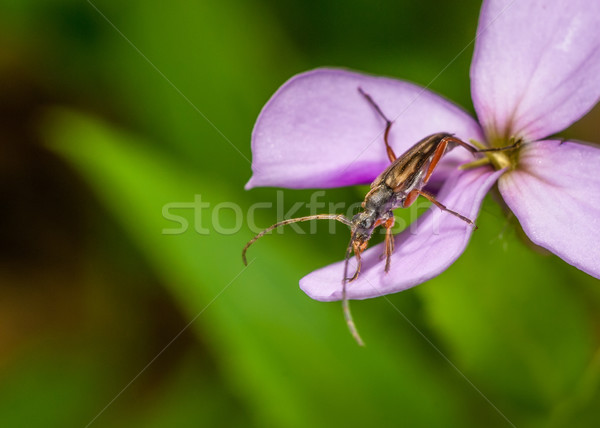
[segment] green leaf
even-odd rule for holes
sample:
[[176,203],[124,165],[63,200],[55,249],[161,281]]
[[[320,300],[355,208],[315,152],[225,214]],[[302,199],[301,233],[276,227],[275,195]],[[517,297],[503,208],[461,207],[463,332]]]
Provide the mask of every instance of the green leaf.
[[513,235],[505,236],[506,223],[498,207],[488,201],[478,222],[479,227],[463,257],[441,276],[418,288],[418,294],[425,299],[429,319],[432,326],[444,339],[452,353],[474,382],[485,384],[493,400],[499,398],[509,413],[522,412],[534,418],[545,420],[559,402],[574,394],[594,352],[592,320],[582,295],[583,284],[598,282],[553,256],[538,254]]
[[[223,181],[187,172],[152,150],[147,142],[115,130],[96,120],[71,112],[56,112],[48,121],[47,134],[53,148],[77,167],[100,199],[120,222],[179,301],[192,322],[192,327],[209,342],[224,378],[234,386],[257,417],[260,425],[291,426],[372,425],[381,426],[398,419],[410,426],[463,426],[465,405],[461,397],[450,392],[455,389],[473,391],[439,357],[385,301],[379,301],[368,315],[355,303],[355,315],[369,346],[365,349],[359,348],[347,333],[339,305],[312,302],[297,287],[304,263],[319,263],[319,254],[284,244],[285,239],[273,239],[252,254],[256,258],[247,269],[241,265],[240,250],[252,234],[245,231],[230,235],[217,233],[212,223],[204,220],[213,216],[219,203],[236,201],[236,193]],[[183,234],[163,234],[163,229],[174,226],[162,214],[165,203],[194,201],[194,194],[201,194],[202,200],[211,204],[211,208],[201,212],[202,225],[211,231],[206,235],[197,234],[191,227]],[[234,224],[233,210],[223,210],[218,220]],[[181,209],[180,214],[193,225],[194,214]],[[388,327],[396,323],[394,334]],[[433,403],[437,411],[429,410]]]

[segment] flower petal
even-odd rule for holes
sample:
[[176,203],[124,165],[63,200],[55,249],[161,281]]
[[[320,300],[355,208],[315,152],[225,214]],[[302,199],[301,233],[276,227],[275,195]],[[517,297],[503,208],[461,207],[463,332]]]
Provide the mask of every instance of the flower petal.
[[[395,250],[392,256],[390,272],[384,273],[385,261],[380,259],[383,249],[382,243],[364,252],[362,270],[358,278],[347,285],[348,297],[352,299],[365,299],[401,291],[424,282],[438,275],[450,266],[464,251],[473,230],[472,226],[450,214],[432,206],[418,221],[416,228],[412,225],[395,237]],[[438,196],[438,200],[450,208],[475,220],[485,194],[504,171],[494,171],[488,167],[464,171],[457,171],[449,178]],[[341,285],[345,262],[338,262],[315,271],[301,279],[300,286],[311,298],[323,301],[339,300],[341,296]],[[350,272],[355,268],[354,259],[350,260]]]
[[509,0],[489,0],[484,3],[481,12],[471,71],[473,101],[481,124],[490,137],[497,136],[502,137],[517,136],[532,141],[546,137],[564,129],[587,113],[598,101],[600,94],[600,2],[593,0],[533,0],[529,1]]
[[247,185],[247,189],[258,186],[276,186],[294,188],[325,188],[369,183],[389,164],[383,140],[384,121],[358,91],[359,87],[369,94],[393,123],[388,140],[398,156],[415,143],[431,133],[450,132],[463,139],[475,138],[482,141],[482,133],[476,121],[461,109],[443,98],[417,85],[389,78],[377,77],[339,69],[317,69],[293,77],[278,90],[263,109],[254,128],[252,139],[253,175]]
[[522,150],[519,160],[519,168],[504,175],[499,182],[499,189],[507,204],[519,220],[525,232],[534,243],[548,249],[574,266],[595,277],[600,278],[600,176],[597,169],[600,164],[600,148],[573,142],[550,141],[546,140],[526,145]]

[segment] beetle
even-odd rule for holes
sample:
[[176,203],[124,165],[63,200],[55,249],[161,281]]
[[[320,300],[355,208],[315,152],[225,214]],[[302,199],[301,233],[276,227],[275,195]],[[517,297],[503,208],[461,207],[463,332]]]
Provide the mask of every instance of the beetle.
[[[341,214],[320,214],[283,220],[265,229],[250,240],[242,250],[243,263],[247,265],[246,253],[249,247],[260,238],[274,229],[292,223],[325,219],[338,221],[350,227],[351,238],[346,251],[344,274],[342,280],[342,303],[344,315],[350,332],[360,346],[365,346],[357,330],[352,317],[346,292],[346,284],[358,278],[361,268],[361,254],[365,251],[375,228],[380,226],[386,228],[384,246],[385,272],[389,272],[394,245],[392,230],[394,223],[393,209],[406,208],[412,205],[419,196],[423,196],[440,209],[477,228],[473,221],[459,213],[448,208],[437,200],[433,194],[423,190],[442,157],[455,147],[460,146],[474,154],[510,150],[520,146],[520,140],[507,147],[493,148],[476,148],[457,138],[451,133],[441,132],[430,135],[417,142],[398,158],[389,143],[389,135],[393,122],[383,112],[371,96],[358,86],[359,92],[385,123],[383,138],[387,155],[391,163],[370,185],[370,189],[361,205],[363,210],[350,219]],[[353,253],[358,264],[352,277],[348,277],[348,263]],[[475,160],[474,165],[480,164]]]

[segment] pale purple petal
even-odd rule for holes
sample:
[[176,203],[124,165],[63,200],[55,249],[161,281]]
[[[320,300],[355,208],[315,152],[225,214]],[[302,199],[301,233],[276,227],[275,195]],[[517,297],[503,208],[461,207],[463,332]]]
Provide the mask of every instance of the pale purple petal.
[[[380,259],[383,249],[383,243],[366,251],[363,255],[363,269],[358,278],[347,286],[348,296],[352,299],[365,299],[401,291],[424,282],[438,275],[450,266],[464,251],[473,230],[472,226],[446,212],[442,212],[436,207],[431,207],[418,221],[418,227],[413,232],[410,227],[396,237],[390,272],[384,273],[385,261]],[[438,196],[438,200],[450,208],[472,219],[476,219],[483,197],[504,171],[494,171],[488,167],[464,171],[456,171],[448,180]],[[323,301],[339,300],[341,296],[341,284],[343,276],[344,262],[338,262],[315,271],[301,279],[300,286],[311,298]],[[353,259],[350,264],[352,273],[355,265]]]
[[532,141],[546,137],[564,129],[587,113],[600,99],[600,0],[489,0],[484,2],[481,12],[471,71],[472,92],[473,100],[480,122],[490,137],[497,136],[503,137],[516,136]]
[[550,250],[569,263],[595,277],[600,278],[600,176],[599,172],[600,160],[600,148],[573,142],[562,143],[548,140],[525,145],[521,152],[518,169],[505,174],[499,181],[499,188],[505,201],[519,220],[525,232],[533,242]]
[[273,186],[296,188],[325,188],[369,183],[389,165],[383,141],[384,122],[358,91],[359,87],[371,95],[388,117],[395,121],[390,134],[390,143],[398,155],[426,136],[438,132],[450,132],[465,140],[473,138],[482,141],[482,133],[475,120],[458,107],[441,97],[417,85],[393,79],[367,75],[339,69],[317,69],[293,77],[278,90],[263,109],[254,128],[252,139],[253,175],[246,187]]

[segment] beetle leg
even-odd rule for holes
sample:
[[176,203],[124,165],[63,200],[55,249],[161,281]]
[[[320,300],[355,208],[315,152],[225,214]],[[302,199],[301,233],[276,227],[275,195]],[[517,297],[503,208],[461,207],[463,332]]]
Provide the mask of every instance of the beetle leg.
[[459,145],[474,154],[479,152],[480,150],[455,137],[449,136],[444,138],[443,138],[440,143],[442,142],[449,143],[447,142],[452,142]]
[[386,260],[385,268],[385,272],[388,273],[390,268],[391,262],[391,256],[394,250],[394,241],[393,237],[392,228],[394,224],[394,217],[392,217],[383,224],[386,229],[385,242],[385,248],[384,252]]
[[455,216],[469,224],[474,226],[475,230],[478,228],[473,221],[466,217],[454,211],[449,209],[444,205],[435,199],[435,197],[431,194],[422,190],[415,190],[410,193],[416,192],[423,196],[443,211],[445,211]]
[[386,124],[386,128],[384,134],[384,142],[386,147],[386,151],[389,159],[392,164],[397,158],[393,150],[389,144],[388,138],[389,136],[389,132],[391,128],[392,122],[386,120],[387,122]]
[[514,143],[510,145],[504,147],[482,148],[478,148],[474,147],[459,139],[455,137],[450,136],[444,138],[440,141],[440,145],[443,142],[447,143],[448,142],[452,142],[457,144],[474,154],[477,153],[495,152],[511,150],[517,148],[522,144],[522,140],[518,140]]
[[413,204],[419,194],[419,190],[415,189],[408,193],[402,205],[403,208],[406,208]]
[[423,183],[426,184],[429,180],[429,179],[438,163],[445,152],[448,144],[448,137],[441,140],[436,149],[432,157],[425,176],[423,179]]
[[355,272],[353,276],[352,277],[347,279],[349,283],[353,281],[359,276],[361,268],[361,259],[360,252],[357,253],[355,253],[355,257],[357,262],[357,267]]
[[363,91],[361,87],[358,87],[358,91],[364,96],[367,101],[376,111],[383,119],[386,123],[386,127],[384,133],[384,142],[386,147],[386,151],[390,162],[394,162],[397,158],[393,150],[389,144],[389,133],[393,122],[387,118],[380,108],[375,102],[370,95]]

